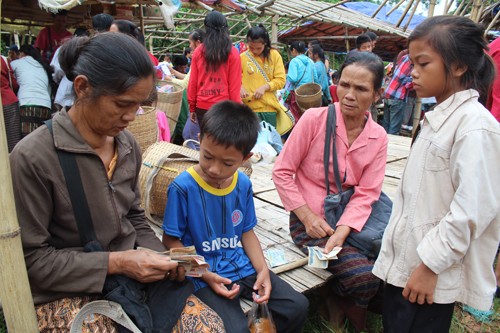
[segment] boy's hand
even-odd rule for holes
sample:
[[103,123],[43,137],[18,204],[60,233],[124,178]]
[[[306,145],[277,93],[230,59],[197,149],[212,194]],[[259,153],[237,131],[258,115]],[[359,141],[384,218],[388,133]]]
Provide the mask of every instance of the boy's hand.
[[222,277],[214,272],[208,272],[204,274],[202,278],[210,287],[216,294],[225,297],[229,299],[234,299],[238,295],[240,290],[240,286],[234,283],[232,287],[233,288],[229,289],[225,286],[233,283],[230,279]]
[[402,294],[405,299],[412,303],[416,302],[421,305],[426,302],[429,304],[433,304],[433,295],[436,287],[438,275],[428,268],[425,264],[421,263],[413,272],[410,277],[404,289]]
[[257,303],[264,303],[269,300],[272,288],[270,278],[269,271],[266,266],[266,268],[257,274],[256,281],[253,287],[254,292],[253,295],[253,300]]

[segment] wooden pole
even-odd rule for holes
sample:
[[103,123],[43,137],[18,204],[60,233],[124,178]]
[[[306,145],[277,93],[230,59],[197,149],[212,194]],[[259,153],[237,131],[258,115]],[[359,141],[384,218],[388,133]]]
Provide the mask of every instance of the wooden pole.
[[402,0],[394,6],[386,15],[387,16],[389,16],[393,12],[398,9],[401,4],[404,3],[405,0]]
[[449,15],[447,14],[449,13],[454,2],[454,0],[449,0],[449,4],[448,2],[446,7],[445,5],[445,10],[443,14]]
[[411,0],[408,4],[403,13],[398,21],[396,25],[398,28],[404,19],[409,10],[412,6],[414,2],[414,0]]
[[140,1],[139,4],[139,10],[140,28],[142,33],[145,34],[144,20],[143,7],[142,1]]
[[349,52],[350,50],[350,44],[348,36],[349,38],[349,32],[347,27],[345,27],[345,32],[346,32],[345,36],[346,52]]
[[321,9],[306,15],[303,15],[302,18],[306,18],[320,13],[325,11],[343,4],[352,1],[350,0],[344,0],[339,2]]
[[274,15],[272,18],[271,29],[271,45],[274,47],[276,47],[278,43],[278,25],[279,17],[278,15]]
[[460,16],[460,12],[466,3],[465,1],[462,1],[457,7],[454,11],[453,14],[459,16]]
[[410,23],[420,2],[420,0],[417,0],[415,5],[412,10],[410,15],[403,29],[405,31],[406,31]]
[[371,17],[373,18],[377,17],[376,16],[385,5],[388,1],[389,0],[384,0],[377,9],[372,15]]
[[481,13],[479,13],[481,5],[481,0],[474,0],[470,17],[473,21],[477,23],[478,22],[479,14]]
[[488,26],[484,33],[485,38],[487,35],[488,31],[490,31],[498,20],[500,16],[500,10],[499,10],[493,19]]
[[412,136],[413,137],[420,121],[421,114],[422,110],[422,105],[421,100],[422,99],[417,97],[414,109],[413,117],[413,121]]
[[[20,228],[18,223],[13,192],[8,151],[6,137],[6,131],[3,113],[3,108],[0,102],[0,180],[0,210],[2,213],[0,219],[0,282],[0,296],[8,331],[11,333],[34,333],[39,331],[24,258],[20,235]],[[0,17],[1,11],[2,0],[0,0]]]
[[[429,6],[428,17],[430,17],[434,16],[434,12],[436,3],[436,0],[430,0]],[[445,2],[445,9],[447,5]]]

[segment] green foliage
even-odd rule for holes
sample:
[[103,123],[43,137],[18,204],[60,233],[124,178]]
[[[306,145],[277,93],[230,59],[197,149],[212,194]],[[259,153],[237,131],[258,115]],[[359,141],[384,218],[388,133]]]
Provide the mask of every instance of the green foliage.
[[6,323],[5,322],[4,315],[2,310],[0,310],[0,333],[7,333]]

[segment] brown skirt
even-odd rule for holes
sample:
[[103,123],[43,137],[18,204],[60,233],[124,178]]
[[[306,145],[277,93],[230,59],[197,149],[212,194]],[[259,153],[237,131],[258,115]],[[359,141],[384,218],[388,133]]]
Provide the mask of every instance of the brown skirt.
[[21,123],[20,118],[19,103],[17,102],[12,104],[3,106],[4,121],[5,125],[8,147],[8,152],[10,153],[16,144],[20,141],[22,137],[21,132]]
[[20,106],[20,114],[21,128],[22,136],[24,137],[31,133],[37,128],[43,124],[43,122],[51,118],[52,110],[48,108],[41,106]]
[[[66,298],[43,304],[36,306],[36,311],[38,322],[38,327],[41,333],[65,333],[69,332],[72,323],[76,315],[85,304],[100,299],[96,297],[83,296],[85,297]],[[203,333],[225,333],[222,319],[210,308],[195,296],[192,295],[187,298],[185,306],[177,323],[173,328],[172,333],[196,332]],[[82,333],[118,333],[117,326],[114,321],[107,317],[99,314],[95,314],[85,319],[82,328]]]

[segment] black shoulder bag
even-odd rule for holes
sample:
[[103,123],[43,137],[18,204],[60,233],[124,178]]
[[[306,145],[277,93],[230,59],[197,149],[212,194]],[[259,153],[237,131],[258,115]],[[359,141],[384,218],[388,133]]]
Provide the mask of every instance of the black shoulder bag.
[[[336,113],[334,104],[330,104],[328,108],[327,122],[325,142],[324,157],[325,183],[327,192],[324,201],[324,208],[326,220],[331,227],[335,229],[338,222],[351,198],[354,193],[354,187],[343,191],[340,179],[336,147]],[[380,250],[382,237],[389,220],[392,208],[392,202],[382,191],[379,200],[372,204],[372,210],[371,214],[360,232],[351,231],[345,242],[347,244],[357,248],[360,252],[370,258],[376,258]],[[338,193],[330,195],[329,180],[328,176],[329,172],[330,143],[333,140],[333,148],[332,148],[334,172]]]
[[[105,282],[102,292],[106,300],[113,301],[120,304],[125,312],[143,333],[170,332],[177,322],[184,307],[184,300],[193,293],[193,286],[188,280],[177,282],[166,280],[145,284],[123,275],[108,275]],[[59,161],[64,175],[75,217],[79,233],[85,252],[101,252],[105,251],[96,237],[78,166],[76,162],[75,154],[56,149]],[[53,136],[52,120],[48,120],[44,123]],[[129,333],[129,329],[119,326],[119,333]]]

